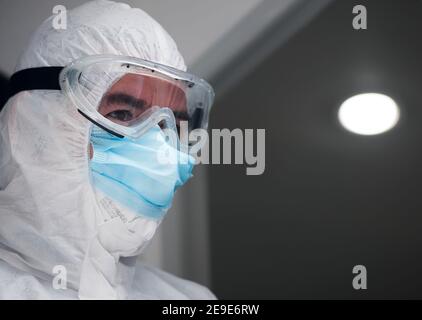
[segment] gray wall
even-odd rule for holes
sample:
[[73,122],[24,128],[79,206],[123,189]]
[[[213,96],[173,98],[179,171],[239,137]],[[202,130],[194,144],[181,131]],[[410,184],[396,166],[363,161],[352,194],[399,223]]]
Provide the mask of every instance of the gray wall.
[[[421,146],[422,128],[421,88],[422,66],[422,2],[415,0],[338,0],[286,44],[277,50],[216,103],[211,121],[213,128],[265,128],[267,132],[266,172],[263,176],[247,177],[243,166],[213,166],[209,168],[210,184],[210,204],[213,290],[221,298],[422,298],[422,196],[422,150]],[[367,137],[351,134],[342,129],[336,119],[337,109],[342,101],[356,93],[368,91],[384,92],[396,99],[402,109],[402,118],[397,128],[383,135]],[[352,30],[352,7],[362,3],[368,7],[368,31]],[[368,291],[355,291],[352,287],[352,267],[358,264],[366,265],[368,272]]]

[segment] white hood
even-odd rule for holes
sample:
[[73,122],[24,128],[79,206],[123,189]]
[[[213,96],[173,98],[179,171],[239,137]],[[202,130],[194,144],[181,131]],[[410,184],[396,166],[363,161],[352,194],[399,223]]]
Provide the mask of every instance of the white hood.
[[[141,218],[135,219],[107,198],[96,193],[90,183],[87,151],[90,125],[59,91],[38,90],[19,93],[8,101],[0,117],[0,259],[19,270],[28,272],[39,278],[51,281],[54,267],[60,265],[66,268],[69,287],[78,290],[80,298],[125,298],[132,281],[134,263],[120,258],[137,256],[155,231],[159,223]],[[93,1],[68,12],[67,30],[54,30],[52,21],[53,17],[48,18],[35,33],[28,47],[20,58],[16,71],[32,67],[51,66],[64,66],[76,59],[87,55],[102,54],[113,54],[137,57],[169,65],[182,70],[186,69],[183,59],[172,39],[159,24],[144,12],[124,4],[107,1]]]

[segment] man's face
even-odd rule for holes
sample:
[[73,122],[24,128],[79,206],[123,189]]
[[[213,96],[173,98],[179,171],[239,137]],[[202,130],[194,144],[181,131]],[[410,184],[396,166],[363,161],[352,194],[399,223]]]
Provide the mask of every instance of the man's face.
[[148,75],[148,76],[133,74],[127,74],[113,84],[103,97],[98,110],[106,118],[116,123],[127,126],[150,108],[154,106],[167,107],[173,110],[178,124],[182,120],[187,120],[187,105],[185,92],[174,82],[164,79]]
[[[187,99],[184,91],[177,83],[157,77],[149,75],[148,76],[136,74],[126,74],[110,87],[110,88],[103,96],[98,109],[99,113],[111,121],[120,125],[128,126],[141,116],[146,111],[153,106],[166,107],[170,108],[174,113],[176,120],[176,125],[179,126],[180,121],[188,121],[187,106]],[[90,159],[93,155],[93,149],[91,144],[89,148]]]

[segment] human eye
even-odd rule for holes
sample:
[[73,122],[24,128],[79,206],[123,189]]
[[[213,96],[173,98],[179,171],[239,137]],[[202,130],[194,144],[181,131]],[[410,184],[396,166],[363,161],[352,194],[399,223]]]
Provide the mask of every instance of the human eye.
[[126,94],[111,94],[104,99],[99,109],[100,113],[108,119],[116,123],[124,125],[128,125],[128,123],[135,119],[144,112],[146,104],[144,100],[136,98]]
[[128,122],[132,120],[133,118],[133,113],[129,110],[125,109],[121,109],[119,110],[114,110],[110,112],[106,115],[106,118],[110,119],[111,121],[116,120],[120,122]]

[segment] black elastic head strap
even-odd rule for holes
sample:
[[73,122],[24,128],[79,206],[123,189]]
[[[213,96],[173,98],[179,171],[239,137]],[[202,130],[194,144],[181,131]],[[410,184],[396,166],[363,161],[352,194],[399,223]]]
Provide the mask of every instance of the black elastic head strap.
[[36,68],[32,68],[21,70],[13,74],[9,81],[9,89],[8,98],[10,98],[16,94],[22,91],[37,90],[61,90],[59,82],[59,76],[64,67],[38,67]]
[[[23,91],[38,90],[61,90],[59,79],[60,74],[64,67],[38,67],[36,68],[24,69],[13,74],[9,81],[8,98],[10,98],[16,94]],[[81,115],[82,115],[90,121],[104,130],[120,138],[124,138],[125,137],[108,129],[103,126],[92,119],[84,113],[82,111],[78,110]]]

